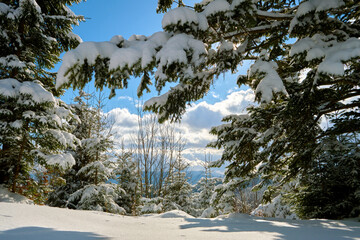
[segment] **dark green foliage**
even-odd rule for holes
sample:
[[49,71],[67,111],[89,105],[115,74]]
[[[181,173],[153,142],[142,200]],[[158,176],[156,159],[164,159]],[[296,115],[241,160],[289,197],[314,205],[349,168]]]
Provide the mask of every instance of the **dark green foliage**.
[[312,168],[302,180],[303,189],[295,195],[298,216],[305,218],[320,218],[339,219],[349,217],[357,217],[360,213],[360,151],[359,146],[347,140],[337,141],[334,139],[328,142],[322,147],[327,149],[314,161]]
[[172,4],[175,1],[173,0],[158,0],[158,5],[157,10],[158,14],[160,12],[165,12],[169,9],[171,8]]
[[127,214],[138,215],[138,207],[140,204],[140,199],[141,195],[140,188],[140,183],[137,172],[137,167],[132,153],[125,151],[124,147],[122,147],[122,152],[117,155],[118,160],[116,168],[114,170],[114,174],[116,177],[117,183],[124,191],[116,201],[116,202],[120,207],[124,208]]

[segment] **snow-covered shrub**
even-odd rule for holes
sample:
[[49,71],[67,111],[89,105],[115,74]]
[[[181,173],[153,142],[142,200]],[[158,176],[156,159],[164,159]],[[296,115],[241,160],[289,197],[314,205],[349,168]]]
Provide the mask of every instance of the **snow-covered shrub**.
[[190,195],[191,197],[192,188],[191,184],[187,181],[186,174],[183,172],[177,172],[179,173],[175,173],[173,179],[171,179],[166,187],[167,194],[164,197],[164,202],[163,200],[164,207],[164,211],[177,210],[181,210],[186,212],[189,213],[191,212],[191,204],[190,199],[191,201]]
[[140,199],[141,195],[139,186],[140,182],[137,172],[137,168],[132,155],[131,152],[127,152],[123,147],[121,154],[117,154],[117,159],[116,166],[114,169],[113,174],[117,181],[117,183],[124,191],[120,198],[117,199],[118,205],[122,207],[126,210],[127,214],[138,215],[138,207],[140,203]]
[[191,197],[191,201],[193,210],[193,216],[198,216],[202,215],[203,212],[210,207],[211,199],[212,196],[215,190],[216,185],[220,183],[221,183],[221,178],[219,178],[213,177],[215,178],[202,177],[196,184],[194,187],[198,192],[193,193]]
[[145,198],[141,198],[141,203],[140,210],[141,214],[158,213],[160,213],[164,211],[163,208],[163,199],[159,197],[155,198],[151,198],[153,199]]
[[217,216],[218,216],[218,211],[216,211],[216,209],[211,206],[207,208],[202,212],[203,213],[199,216],[202,218],[213,218]]
[[256,209],[251,212],[251,215],[265,217],[283,218],[286,219],[299,219],[295,212],[293,208],[284,202],[281,195],[279,195],[273,199],[270,203],[264,204],[260,204]]
[[76,202],[76,209],[87,210],[103,211],[105,212],[121,214],[126,214],[125,209],[119,206],[115,201],[123,191],[122,189],[115,184],[102,184],[98,185],[88,185],[71,194],[68,200],[70,202]]

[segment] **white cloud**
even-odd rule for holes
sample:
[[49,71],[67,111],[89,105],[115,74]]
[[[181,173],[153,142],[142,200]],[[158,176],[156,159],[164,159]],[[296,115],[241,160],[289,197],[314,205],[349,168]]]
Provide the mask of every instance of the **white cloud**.
[[221,124],[221,119],[227,115],[233,114],[237,114],[246,112],[246,108],[254,104],[254,93],[250,88],[249,90],[242,90],[234,92],[228,95],[226,99],[222,101],[217,102],[213,104],[210,104],[206,102],[201,102],[190,107],[188,109],[183,118],[182,123],[187,125],[190,129],[199,129],[204,128],[210,130],[211,127]]
[[236,85],[233,89],[232,87],[230,90],[229,89],[227,93],[229,94],[239,90],[239,89]]
[[220,98],[220,95],[215,93],[216,92],[212,91],[210,93],[213,98],[218,99]]
[[116,141],[119,145],[123,140],[125,144],[127,147],[128,145],[127,143],[131,142],[132,134],[136,132],[135,131],[137,127],[137,115],[135,114],[130,113],[128,109],[124,108],[115,108],[108,112],[108,114],[109,120],[113,122],[112,132],[114,137],[115,143]]
[[[216,136],[209,134],[210,128],[221,124],[221,119],[227,115],[234,114],[244,113],[247,107],[254,104],[254,91],[250,90],[240,90],[230,93],[224,100],[211,104],[204,101],[189,107],[184,115],[181,123],[176,125],[177,131],[181,133],[182,138],[186,141],[186,148],[183,153],[185,158],[195,163],[191,164],[201,166],[201,163],[204,159],[205,153],[209,153],[213,156],[213,160],[218,160],[221,156],[221,150],[205,148],[208,143],[216,140]],[[130,113],[128,109],[122,108],[115,108],[109,112],[109,116],[114,122],[114,133],[115,140],[119,141],[122,140],[130,142],[134,133],[136,132],[138,119],[137,114]]]
[[132,102],[135,100],[131,97],[127,96],[120,96],[119,95],[118,100],[127,100],[131,102]]

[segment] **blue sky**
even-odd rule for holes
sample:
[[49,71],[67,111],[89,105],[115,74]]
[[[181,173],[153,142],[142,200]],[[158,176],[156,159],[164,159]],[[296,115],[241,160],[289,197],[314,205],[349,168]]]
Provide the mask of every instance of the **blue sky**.
[[[82,15],[86,18],[86,22],[82,22],[79,26],[75,26],[73,32],[77,34],[85,41],[109,41],[113,35],[121,35],[125,38],[129,38],[132,34],[144,35],[148,36],[158,31],[162,31],[161,22],[163,14],[156,14],[157,0],[139,0],[135,1],[117,0],[88,0],[70,8],[78,15]],[[206,97],[194,103],[188,109],[179,128],[188,143],[187,158],[191,160],[201,160],[204,156],[204,152],[213,152],[215,158],[220,156],[220,152],[209,149],[205,149],[206,144],[210,141],[216,140],[214,136],[209,135],[210,128],[220,124],[223,117],[229,114],[234,114],[244,112],[246,107],[253,102],[253,92],[245,87],[238,88],[236,85],[236,79],[239,74],[246,74],[249,63],[239,67],[239,71],[236,75],[229,74],[225,74],[218,79]],[[109,112],[116,121],[115,128],[122,137],[129,135],[134,128],[133,122],[136,121],[136,109],[135,104],[138,100],[135,93],[140,79],[131,79],[128,89],[116,90],[117,95],[113,98],[109,100],[104,108],[105,112]],[[72,89],[68,89],[62,98],[65,102],[70,103],[75,95]],[[157,95],[157,91],[153,91],[149,94],[144,94],[143,101]],[[89,92],[93,92],[94,88],[90,84],[85,90]],[[184,1],[187,5],[192,5],[197,1],[192,0]],[[59,63],[55,70],[61,65]]]

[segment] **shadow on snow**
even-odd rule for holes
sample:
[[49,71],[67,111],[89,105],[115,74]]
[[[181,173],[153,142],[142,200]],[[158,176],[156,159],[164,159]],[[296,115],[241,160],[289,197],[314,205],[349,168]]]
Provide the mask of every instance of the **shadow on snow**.
[[37,227],[20,227],[22,228],[17,228],[0,232],[0,239],[7,240],[18,240],[22,239],[31,240],[62,240],[66,239],[77,240],[105,240],[110,239],[90,232],[63,231],[49,228]]
[[317,220],[287,220],[268,218],[252,217],[242,214],[234,214],[233,217],[225,218],[208,219],[188,218],[184,219],[189,223],[180,226],[181,229],[202,228],[201,231],[212,232],[222,232],[226,233],[233,232],[254,232],[273,233],[276,235],[276,239],[281,240],[310,239],[319,240],[323,239],[330,240],[340,240],[359,239],[360,235],[360,224],[355,222],[347,221]]

